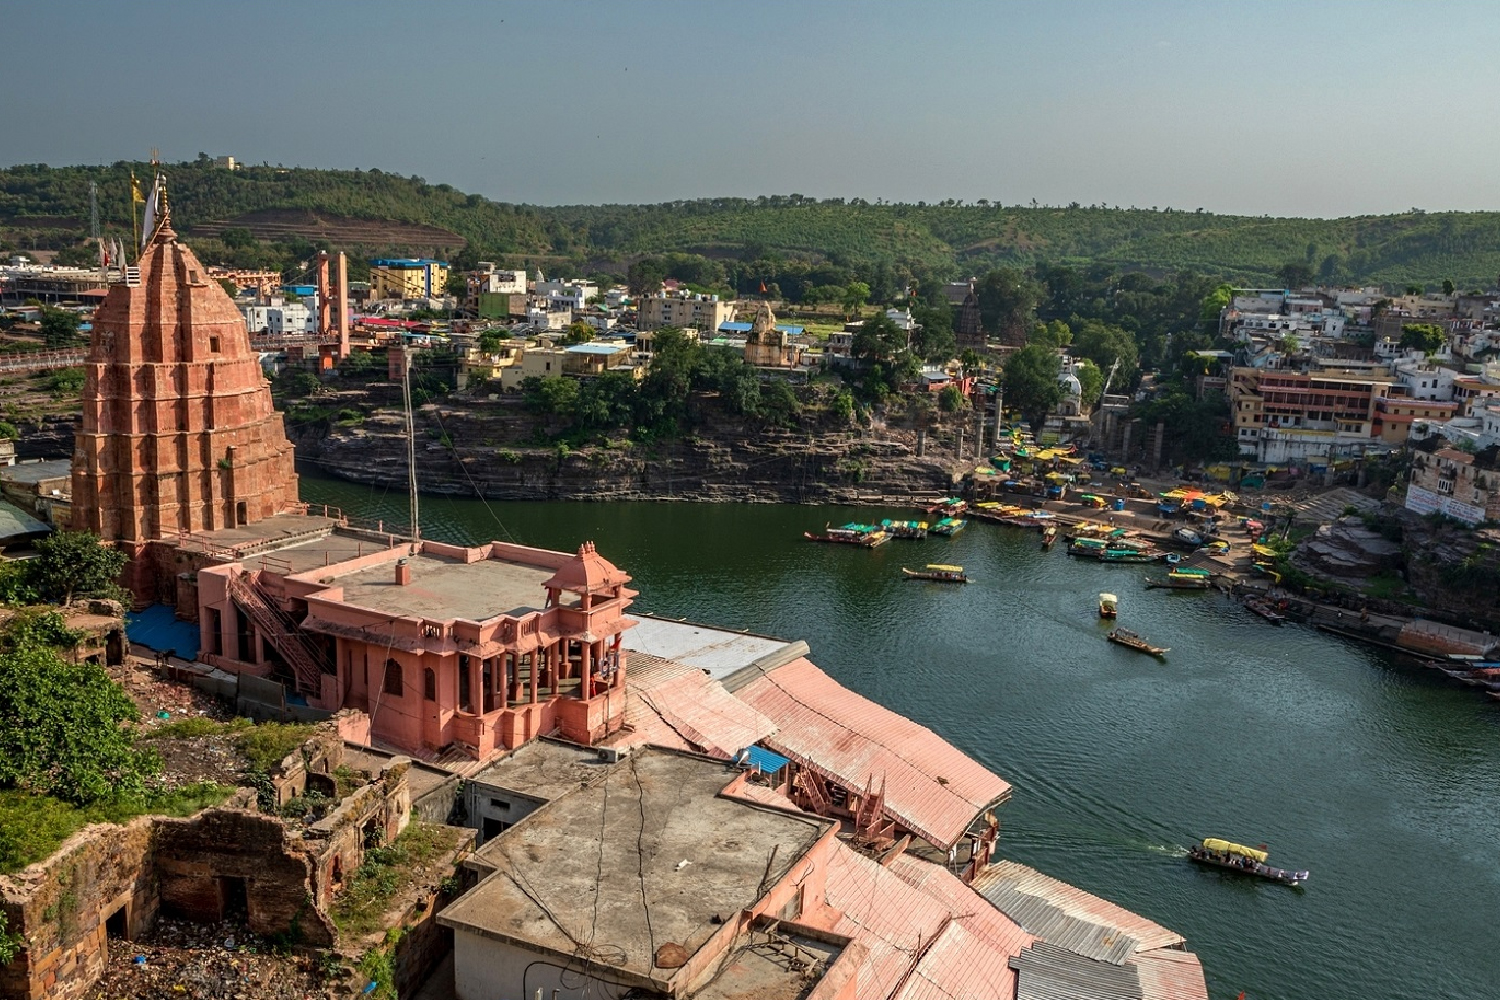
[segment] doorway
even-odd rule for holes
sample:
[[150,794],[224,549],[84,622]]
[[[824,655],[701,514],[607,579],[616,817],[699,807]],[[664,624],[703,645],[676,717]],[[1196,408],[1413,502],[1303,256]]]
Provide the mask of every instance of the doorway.
[[126,905],[122,905],[107,917],[105,923],[106,935],[108,939],[129,940],[128,914]]

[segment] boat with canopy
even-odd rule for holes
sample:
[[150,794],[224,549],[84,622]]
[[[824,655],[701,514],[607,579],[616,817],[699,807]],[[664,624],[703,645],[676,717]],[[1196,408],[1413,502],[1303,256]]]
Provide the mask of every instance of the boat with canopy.
[[1269,855],[1266,845],[1252,847],[1217,838],[1206,838],[1189,849],[1189,858],[1195,862],[1255,876],[1295,887],[1301,887],[1310,879],[1309,871],[1293,871],[1267,865]]
[[963,566],[947,564],[928,564],[923,570],[912,570],[902,566],[902,573],[908,579],[914,579],[948,583],[970,583]]

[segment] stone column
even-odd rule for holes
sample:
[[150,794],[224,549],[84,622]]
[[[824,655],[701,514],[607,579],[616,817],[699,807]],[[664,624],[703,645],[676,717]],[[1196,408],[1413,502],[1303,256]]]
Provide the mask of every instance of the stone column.
[[593,666],[593,658],[594,642],[581,644],[581,652],[580,683],[579,694],[581,698],[588,699],[592,694]]

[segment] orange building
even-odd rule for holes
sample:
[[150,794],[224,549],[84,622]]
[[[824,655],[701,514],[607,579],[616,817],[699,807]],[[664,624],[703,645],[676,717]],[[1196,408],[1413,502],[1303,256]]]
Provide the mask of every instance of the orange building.
[[630,578],[585,543],[575,555],[497,542],[471,549],[428,541],[408,543],[340,528],[323,536],[258,558],[203,567],[198,573],[198,616],[204,660],[229,671],[281,679],[303,693],[314,709],[357,709],[368,716],[372,739],[427,759],[446,749],[477,760],[553,731],[589,745],[618,730],[624,717],[626,664],[620,633],[635,623],[623,615],[636,592],[628,588]]

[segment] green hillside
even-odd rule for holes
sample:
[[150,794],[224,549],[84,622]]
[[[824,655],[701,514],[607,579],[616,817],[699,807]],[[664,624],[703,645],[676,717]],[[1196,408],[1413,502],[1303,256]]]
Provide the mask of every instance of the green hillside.
[[[1191,270],[1244,283],[1271,282],[1277,269],[1289,262],[1307,264],[1314,274],[1332,281],[1435,285],[1448,278],[1463,287],[1494,285],[1500,272],[1500,213],[1414,213],[1329,220],[1227,216],[1209,213],[1080,207],[1058,208],[982,205],[871,204],[790,196],[708,199],[667,204],[540,207],[506,204],[381,171],[330,171],[252,167],[229,173],[200,161],[168,166],[174,224],[191,237],[194,226],[217,231],[241,216],[270,209],[296,209],[319,215],[440,227],[468,241],[459,262],[488,257],[563,258],[580,270],[606,262],[624,264],[644,254],[676,252],[747,261],[789,259],[865,272],[878,266],[920,279],[968,276],[999,264],[1102,263],[1116,269]],[[149,167],[121,162],[107,168],[22,166],[0,171],[0,244],[54,250],[77,242],[88,226],[88,181],[98,182],[101,218],[108,229],[129,232],[128,175],[145,177]],[[217,239],[204,240],[205,253],[228,255]]]

